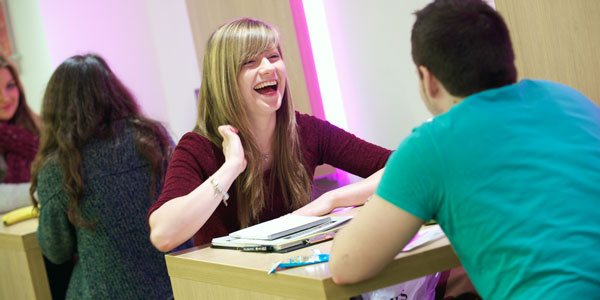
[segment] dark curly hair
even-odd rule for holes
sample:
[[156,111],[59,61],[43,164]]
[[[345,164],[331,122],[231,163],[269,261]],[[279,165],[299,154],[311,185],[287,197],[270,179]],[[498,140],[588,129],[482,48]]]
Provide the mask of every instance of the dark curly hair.
[[[63,171],[64,177],[63,185],[69,197],[68,216],[71,223],[77,226],[89,227],[91,223],[81,217],[79,206],[83,193],[84,185],[82,174],[82,148],[92,137],[109,138],[114,135],[116,121],[126,119],[133,126],[135,142],[138,150],[150,164],[152,178],[150,194],[155,196],[157,184],[162,182],[172,150],[170,139],[162,126],[157,122],[142,116],[134,97],[115,75],[103,58],[94,54],[72,56],[59,66],[51,77],[44,95],[41,116],[45,125],[41,135],[41,144],[32,168],[32,185],[30,191],[32,198],[37,186],[37,175],[44,164],[51,156],[56,158]],[[34,204],[38,204],[34,198]]]

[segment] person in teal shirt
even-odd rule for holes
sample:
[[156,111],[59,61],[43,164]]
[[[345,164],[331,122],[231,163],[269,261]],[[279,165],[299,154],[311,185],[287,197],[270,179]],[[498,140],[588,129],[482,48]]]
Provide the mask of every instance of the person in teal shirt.
[[335,237],[330,266],[333,279],[338,284],[354,283],[372,277],[385,267],[412,237],[424,221],[435,219],[443,229],[479,294],[485,299],[556,299],[566,296],[575,299],[588,299],[600,295],[600,170],[600,108],[579,92],[562,84],[539,80],[524,80],[517,82],[513,51],[508,30],[500,15],[481,0],[437,0],[416,13],[417,18],[412,31],[412,54],[419,73],[421,97],[435,117],[417,128],[400,145],[387,162],[382,179],[373,198],[350,224]]

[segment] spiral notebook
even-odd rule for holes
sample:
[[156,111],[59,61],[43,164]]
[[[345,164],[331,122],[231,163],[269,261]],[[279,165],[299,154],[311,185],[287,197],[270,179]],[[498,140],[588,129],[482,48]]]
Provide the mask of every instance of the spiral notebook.
[[[286,252],[332,239],[337,231],[348,221],[353,217],[350,216],[334,216],[325,218],[330,220],[311,227],[306,227],[302,230],[293,232],[272,240],[244,238],[233,237],[232,234],[225,236],[214,238],[211,243],[213,248],[222,248],[258,252]],[[283,221],[287,220],[289,218],[284,218]],[[281,220],[273,223],[281,222]]]

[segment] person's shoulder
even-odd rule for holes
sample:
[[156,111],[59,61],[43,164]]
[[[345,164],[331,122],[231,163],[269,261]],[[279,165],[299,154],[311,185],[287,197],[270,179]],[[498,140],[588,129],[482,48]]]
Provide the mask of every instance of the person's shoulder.
[[54,195],[62,190],[63,186],[63,174],[57,158],[55,155],[50,155],[42,165],[37,175],[37,188],[38,200],[41,202],[51,198]]
[[194,131],[184,134],[177,144],[174,153],[174,157],[179,157],[183,154],[186,153],[195,157],[214,157],[216,153],[220,151],[217,145],[213,144],[208,138]]
[[562,83],[547,80],[535,79],[523,79],[517,84],[523,88],[524,88],[545,93],[555,94],[559,93],[566,94],[571,94],[572,96],[583,97],[588,98],[579,91],[572,87]]
[[454,129],[453,121],[453,117],[447,113],[428,119],[421,124],[413,128],[411,132],[401,143],[403,145],[410,145],[422,147],[433,147],[433,144],[437,144],[442,143],[447,140],[447,136],[451,135]]
[[565,88],[572,89],[572,88],[562,83],[557,82],[548,80],[541,79],[537,79],[525,78],[515,84],[515,85],[529,87],[543,87],[552,88],[550,87],[559,88]]
[[296,123],[300,129],[311,129],[313,130],[318,129],[323,130],[334,126],[329,122],[312,115],[296,111]]
[[190,132],[185,133],[181,138],[178,143],[177,146],[191,147],[212,148],[213,144],[207,137],[203,136],[198,133],[194,131],[190,131]]
[[421,138],[424,136],[428,136],[432,134],[437,131],[441,131],[445,130],[448,126],[448,122],[445,115],[441,115],[439,116],[430,118],[424,122],[420,125],[414,128],[408,138],[416,139]]
[[295,111],[296,122],[300,125],[313,123],[316,122],[323,122],[322,120],[314,116],[304,113],[297,111]]
[[57,176],[62,176],[61,172],[61,168],[56,154],[51,154],[47,156],[45,161],[41,163],[41,167],[39,168],[38,177],[38,181],[43,181]]
[[297,128],[298,132],[302,139],[306,142],[315,138],[319,136],[329,136],[329,132],[331,128],[334,128],[334,126],[328,122],[317,117],[307,114],[296,111],[296,120]]

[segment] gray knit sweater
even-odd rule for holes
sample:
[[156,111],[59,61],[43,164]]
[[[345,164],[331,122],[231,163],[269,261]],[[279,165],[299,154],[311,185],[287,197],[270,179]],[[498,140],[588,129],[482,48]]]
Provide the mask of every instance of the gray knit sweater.
[[95,223],[94,229],[84,229],[72,226],[67,217],[67,207],[68,197],[63,187],[61,168],[55,159],[49,159],[39,173],[37,187],[39,202],[41,206],[37,238],[43,253],[53,263],[61,263],[77,257],[67,293],[67,299],[167,299],[173,296],[163,254],[152,246],[149,239],[149,230],[146,220],[147,209],[155,199],[149,196],[150,179],[148,162],[136,151],[132,128],[128,125],[123,124],[121,132],[111,139],[105,140],[93,139],[82,149],[83,167],[84,195],[80,202],[82,217]]

